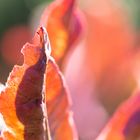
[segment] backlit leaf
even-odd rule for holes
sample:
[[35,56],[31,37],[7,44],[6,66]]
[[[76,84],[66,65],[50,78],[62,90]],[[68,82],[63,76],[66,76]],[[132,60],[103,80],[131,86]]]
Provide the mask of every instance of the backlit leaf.
[[[49,130],[46,128],[48,127],[46,117],[46,106],[47,104],[48,112],[49,124],[52,137],[55,140],[77,140],[77,136],[73,120],[72,113],[70,110],[70,103],[67,88],[62,75],[59,70],[54,60],[50,55],[50,45],[47,36],[45,36],[43,28],[40,28],[34,38],[33,41],[34,44],[27,43],[22,50],[22,52],[24,55],[24,64],[21,66],[15,66],[12,71],[7,81],[5,89],[1,92],[0,99],[0,112],[5,123],[4,128],[2,132],[1,138],[11,140],[21,140],[25,139],[30,140],[31,139],[37,140],[41,139],[48,140]],[[45,92],[43,87],[44,79],[44,74],[46,65],[46,61],[47,59],[46,79],[45,83],[46,91],[46,95],[41,94]],[[47,50],[45,55],[45,46]],[[46,105],[45,105],[43,101],[46,101]]]
[[68,49],[71,49],[72,46],[79,37],[81,33],[82,29],[81,13],[78,11],[75,5],[75,0],[57,0],[50,4],[45,10],[42,16],[41,21],[41,27],[42,25],[45,26],[47,28],[48,34],[49,35],[52,49],[52,55],[55,59],[57,63],[58,61],[60,65],[62,60],[66,54]]
[[122,104],[111,119],[111,121],[107,124],[105,128],[96,140],[138,140],[140,137],[140,95],[139,93],[133,97],[129,98],[127,101]]
[[58,68],[58,67],[53,59],[50,59],[47,67],[46,82],[46,102],[48,111],[48,115],[51,133],[54,140],[78,140],[73,120],[72,113],[70,110],[70,99],[69,97],[67,88],[62,75]]
[[12,140],[49,140],[48,136],[47,125],[46,116],[44,100],[43,91],[42,89],[44,81],[44,74],[46,67],[46,59],[47,61],[45,50],[45,33],[44,28],[40,27],[37,32],[35,36],[34,40],[36,40],[36,44],[30,44],[28,43],[23,47],[22,52],[24,56],[24,62],[22,66],[14,66],[14,67],[7,81],[5,89],[1,92],[0,97],[0,112],[3,117],[4,121],[5,121],[6,129],[2,130],[1,137],[1,139]]

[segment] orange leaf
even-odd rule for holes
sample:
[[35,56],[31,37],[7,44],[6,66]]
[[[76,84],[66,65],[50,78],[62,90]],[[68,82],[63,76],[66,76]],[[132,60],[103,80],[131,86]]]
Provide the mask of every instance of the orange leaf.
[[50,126],[51,133],[54,140],[78,140],[72,116],[72,112],[70,110],[70,99],[68,95],[68,91],[64,81],[63,77],[58,68],[54,60],[52,59],[50,59],[47,67],[46,82],[46,102],[48,111],[48,115]]
[[96,140],[137,140],[135,139],[140,138],[140,94],[138,94],[133,97],[131,97],[125,102],[121,105],[114,115],[111,120],[106,126],[105,128]]
[[50,5],[50,6],[46,8],[42,16],[41,21],[41,25],[45,26],[47,28],[48,34],[49,35],[52,48],[52,56],[55,58],[56,62],[59,62],[59,65],[66,54],[68,49],[70,49],[74,43],[79,37],[81,33],[82,28],[81,15],[75,6],[75,0],[60,0],[62,1],[57,0]]
[[0,112],[2,115],[4,120],[7,127],[2,133],[1,138],[9,140],[21,140],[25,139],[32,140],[48,140],[48,134],[46,126],[46,118],[45,105],[43,101],[44,99],[42,90],[44,79],[44,74],[46,66],[46,60],[45,47],[46,43],[44,30],[41,26],[36,34],[34,40],[38,40],[36,44],[30,44],[28,43],[23,47],[22,52],[24,56],[24,62],[22,66],[14,66],[14,67],[7,81],[5,89],[1,92],[0,97]]
[[125,10],[123,6],[121,5],[121,1],[107,0],[91,0],[87,4],[85,0],[81,0],[86,3],[82,6],[86,6],[85,10],[85,14],[87,21],[88,28],[86,44],[87,49],[85,49],[85,62],[89,72],[90,76],[94,82],[94,84],[98,98],[104,106],[107,111],[112,114],[119,104],[129,97],[132,93],[136,86],[136,81],[132,71],[132,58],[134,46],[135,37],[135,33],[132,26],[129,22],[128,14]]

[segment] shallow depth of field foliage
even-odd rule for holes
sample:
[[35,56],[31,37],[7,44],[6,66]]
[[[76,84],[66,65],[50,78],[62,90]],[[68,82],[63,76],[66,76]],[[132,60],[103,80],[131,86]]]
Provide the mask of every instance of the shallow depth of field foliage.
[[59,0],[0,0],[0,140],[140,140],[140,0]]

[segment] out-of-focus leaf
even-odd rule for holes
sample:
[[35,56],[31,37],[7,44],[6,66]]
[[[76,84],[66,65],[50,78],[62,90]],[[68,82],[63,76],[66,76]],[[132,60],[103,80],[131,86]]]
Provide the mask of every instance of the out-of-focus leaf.
[[67,88],[62,75],[58,67],[53,59],[50,59],[48,63],[46,77],[46,103],[47,105],[49,122],[51,134],[53,139],[56,140],[78,140],[77,135],[74,124],[72,116],[72,112],[70,110],[70,97],[69,97]]
[[111,119],[111,120],[106,126],[99,136],[96,140],[138,140],[140,137],[140,93],[139,93],[133,97],[130,97],[127,101],[122,104]]
[[[5,89],[1,92],[0,97],[0,112],[2,116],[6,126],[2,132],[1,139],[16,140],[24,140],[22,139],[31,140],[49,140],[49,133],[46,116],[47,116],[46,111],[46,106],[47,104],[49,122],[52,138],[55,140],[78,140],[77,135],[73,121],[72,114],[70,110],[70,103],[66,86],[64,80],[63,82],[63,77],[58,68],[55,62],[52,57],[50,57],[50,46],[47,36],[43,33],[45,32],[43,28],[40,28],[35,36],[33,40],[33,44],[27,43],[22,50],[22,52],[24,55],[24,64],[21,66],[15,66],[12,71],[7,81]],[[46,91],[43,90],[44,79],[44,75],[46,64],[47,60],[46,79],[45,84]],[[45,46],[47,50],[45,55]],[[44,96],[43,93],[47,93]],[[47,102],[44,104],[45,100]]]
[[[121,4],[120,1],[108,0],[90,0],[85,9],[85,14],[87,21],[88,27],[87,38],[87,42],[86,47],[89,48],[85,50],[86,54],[85,62],[89,72],[94,82],[95,90],[99,99],[105,107],[109,113],[113,113],[117,106],[131,95],[133,90],[136,88],[136,81],[132,71],[132,59],[134,46],[135,46],[134,42],[136,36],[131,24],[129,22],[129,18],[126,13]],[[85,3],[84,7],[86,4],[86,1],[83,0]]]
[[52,55],[59,64],[61,64],[64,57],[67,54],[68,50],[72,48],[72,46],[79,37],[81,33],[82,29],[81,13],[79,11],[76,7],[75,4],[75,0],[60,0],[62,1],[56,0],[50,5],[46,8],[42,16],[40,24],[46,27],[49,35],[52,48]]
[[22,66],[14,66],[14,67],[7,81],[5,89],[1,92],[0,97],[0,112],[3,117],[6,126],[7,126],[6,130],[3,130],[1,134],[1,139],[12,140],[49,140],[48,136],[47,125],[45,109],[44,97],[42,93],[43,93],[42,89],[44,81],[44,75],[46,67],[46,59],[47,61],[45,50],[45,39],[46,35],[44,34],[45,30],[41,27],[37,32],[35,36],[34,40],[36,40],[36,44],[30,44],[28,43],[23,47],[22,52],[24,56],[24,62]]

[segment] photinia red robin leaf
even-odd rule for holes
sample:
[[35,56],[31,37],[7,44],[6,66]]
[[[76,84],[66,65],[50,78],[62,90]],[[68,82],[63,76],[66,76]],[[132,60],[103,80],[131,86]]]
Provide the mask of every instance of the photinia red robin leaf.
[[46,77],[46,101],[48,112],[48,117],[50,126],[50,130],[52,135],[52,138],[55,140],[78,140],[72,116],[72,112],[70,110],[70,99],[69,97],[67,88],[62,75],[58,68],[58,67],[53,59],[51,58],[48,63]]
[[22,66],[14,66],[14,67],[7,81],[5,89],[1,92],[0,97],[0,112],[4,119],[6,128],[2,131],[1,135],[1,139],[12,140],[49,140],[49,133],[47,129],[47,122],[45,109],[46,107],[44,100],[43,90],[42,89],[44,81],[44,75],[46,67],[46,61],[48,58],[46,57],[45,48],[45,33],[44,28],[40,27],[37,32],[35,36],[34,40],[38,40],[33,44],[26,43],[24,47],[23,46],[22,52],[24,56],[24,62]]
[[129,24],[129,20],[128,15],[121,5],[120,1],[106,0],[101,0],[91,1],[87,3],[83,0],[83,1],[87,7],[85,10],[85,14],[88,26],[87,38],[86,42],[86,46],[89,49],[85,49],[86,56],[85,59],[86,64],[89,69],[90,76],[93,80],[95,85],[96,92],[99,99],[102,103],[107,111],[111,114],[114,112],[118,105],[130,96],[133,92],[136,87],[136,81],[132,71],[132,64],[134,44],[135,37],[135,33],[131,24]]
[[140,93],[139,93],[133,97],[130,97],[127,101],[122,104],[111,119],[111,121],[110,121],[102,132],[96,140],[138,140],[140,137]]
[[71,48],[74,43],[79,37],[81,33],[82,29],[81,14],[78,10],[75,5],[75,0],[56,0],[50,5],[45,10],[42,16],[41,21],[41,27],[42,25],[45,26],[47,28],[48,34],[49,35],[52,49],[52,55],[59,64],[61,64],[62,59],[63,59],[67,52],[67,50]]
[[[4,126],[1,135],[0,139],[17,140],[50,140],[49,128],[47,120],[46,106],[47,104],[49,122],[52,138],[55,140],[77,140],[77,136],[74,125],[72,116],[72,112],[70,110],[70,103],[66,86],[63,77],[58,68],[54,60],[50,55],[51,51],[49,41],[45,32],[44,28],[40,27],[35,35],[33,41],[33,45],[28,43],[23,47],[22,52],[24,56],[24,62],[22,66],[14,66],[14,67],[7,81],[5,89],[1,91],[0,98],[0,109],[1,117],[4,122]],[[45,69],[46,69],[46,73],[45,83],[46,91],[43,87],[44,82],[44,78]],[[45,68],[47,64],[47,69]]]

